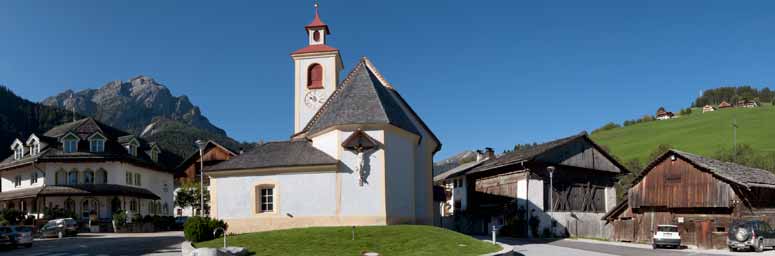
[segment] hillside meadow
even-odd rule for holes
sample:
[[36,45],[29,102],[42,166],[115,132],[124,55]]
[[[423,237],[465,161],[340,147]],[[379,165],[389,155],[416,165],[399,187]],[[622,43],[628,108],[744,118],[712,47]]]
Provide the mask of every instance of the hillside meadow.
[[593,133],[591,137],[600,144],[608,148],[616,156],[625,162],[636,158],[644,165],[653,159],[646,159],[660,144],[668,144],[679,150],[712,157],[720,150],[728,150],[732,148],[733,142],[733,123],[736,119],[737,127],[737,143],[750,145],[755,152],[770,153],[775,152],[775,107],[767,103],[760,107],[751,109],[737,108],[725,109],[704,113],[698,108],[693,109],[692,114],[668,120],[647,122]]

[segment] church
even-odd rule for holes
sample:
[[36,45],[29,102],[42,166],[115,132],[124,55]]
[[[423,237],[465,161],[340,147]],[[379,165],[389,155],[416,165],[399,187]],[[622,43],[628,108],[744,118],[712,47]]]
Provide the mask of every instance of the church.
[[339,50],[326,43],[331,30],[320,18],[316,3],[314,20],[305,27],[308,40],[307,46],[291,53],[294,66],[294,131],[289,140],[265,143],[250,151],[205,169],[205,174],[210,176],[211,216],[226,221],[230,232],[239,233],[312,226],[345,226],[411,224],[433,224],[432,174],[433,155],[441,149],[440,141],[411,107],[365,56],[340,80],[343,64]]

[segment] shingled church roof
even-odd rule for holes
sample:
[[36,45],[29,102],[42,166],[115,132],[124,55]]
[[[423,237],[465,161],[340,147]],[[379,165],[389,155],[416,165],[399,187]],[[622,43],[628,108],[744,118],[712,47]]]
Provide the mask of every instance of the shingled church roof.
[[307,141],[282,141],[278,142],[270,142],[256,146],[253,150],[237,156],[227,161],[222,162],[205,169],[208,172],[214,172],[230,170],[256,169],[260,168],[323,165],[337,164],[339,162],[325,153],[312,146],[311,142]]
[[420,132],[410,119],[397,100],[391,94],[390,90],[367,65],[365,57],[356,66],[307,125],[302,132],[315,133],[336,125],[355,124],[390,124],[412,133],[422,136]]

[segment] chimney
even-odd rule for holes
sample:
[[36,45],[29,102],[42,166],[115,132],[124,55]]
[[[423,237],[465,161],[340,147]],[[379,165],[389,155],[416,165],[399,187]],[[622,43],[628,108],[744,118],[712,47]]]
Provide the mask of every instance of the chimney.
[[243,148],[239,148],[239,155],[242,155],[244,153],[244,149]]
[[486,158],[489,159],[493,159],[495,158],[495,154],[493,148],[487,147],[485,149],[486,154]]
[[484,152],[481,150],[477,150],[475,151],[476,155],[476,162],[480,162],[480,161],[484,160],[485,156],[484,158]]

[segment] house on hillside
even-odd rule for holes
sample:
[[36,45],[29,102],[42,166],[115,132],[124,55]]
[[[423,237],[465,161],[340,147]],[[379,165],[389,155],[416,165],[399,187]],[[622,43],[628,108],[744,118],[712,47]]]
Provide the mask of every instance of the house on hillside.
[[290,140],[265,143],[250,151],[204,169],[210,178],[211,216],[228,222],[229,232],[240,233],[313,226],[350,226],[404,224],[432,224],[434,215],[432,180],[433,156],[443,145],[406,101],[367,58],[362,57],[340,83],[339,74],[343,67],[339,50],[328,45],[329,26],[322,22],[316,8],[313,21],[305,27],[309,45],[292,53],[294,72],[293,116],[294,130]]
[[718,105],[718,109],[731,108],[732,106],[731,104],[725,101],[723,101]]
[[759,106],[758,102],[752,100],[742,99],[744,100],[739,100],[735,105],[735,107],[742,108],[755,108]]
[[715,111],[716,110],[713,106],[709,105],[705,105],[702,110],[702,113],[711,112]]
[[656,119],[659,120],[665,120],[673,118],[674,116],[673,112],[670,112],[666,111],[664,107],[661,107],[657,110],[656,115]]
[[[178,192],[182,183],[185,182],[204,180],[203,185],[209,189],[210,181],[208,176],[200,177],[201,173],[201,166],[207,168],[214,165],[237,156],[237,153],[212,140],[208,140],[205,144],[202,151],[203,161],[200,161],[200,153],[198,149],[175,168],[175,195]],[[198,215],[198,212],[194,212],[194,207],[180,207],[176,205],[174,209],[175,216],[191,216]],[[209,214],[208,209],[205,209],[205,215]]]
[[0,163],[0,176],[2,183],[0,194],[0,209],[14,208],[39,219],[46,218],[47,209],[56,209],[75,214],[78,219],[85,222],[89,220],[110,223],[113,214],[120,210],[125,210],[129,216],[146,215],[170,215],[173,204],[173,169],[167,159],[169,155],[153,142],[149,142],[128,133],[106,125],[91,118],[86,118],[57,126],[42,134],[32,134],[26,139],[16,139],[11,146],[14,154]]
[[775,179],[775,175],[768,171],[717,160],[675,150],[670,150],[650,163],[634,181],[632,186],[628,191],[628,197],[613,210],[608,212],[604,218],[614,229],[613,240],[649,243],[657,225],[669,224],[678,225],[683,245],[692,245],[702,248],[725,249],[728,228],[735,220],[748,219],[760,219],[775,224]]
[[449,174],[444,173],[436,176],[435,182],[443,180],[447,183],[460,179],[464,181],[459,190],[453,195],[456,205],[459,193],[461,205],[444,222],[446,227],[469,233],[488,233],[493,225],[502,226],[520,236],[538,237],[548,232],[558,236],[569,235],[587,237],[609,238],[611,231],[601,219],[605,213],[616,205],[616,194],[614,186],[620,175],[629,173],[621,164],[590,139],[586,132],[557,140],[537,145],[526,150],[517,151],[490,158]]

